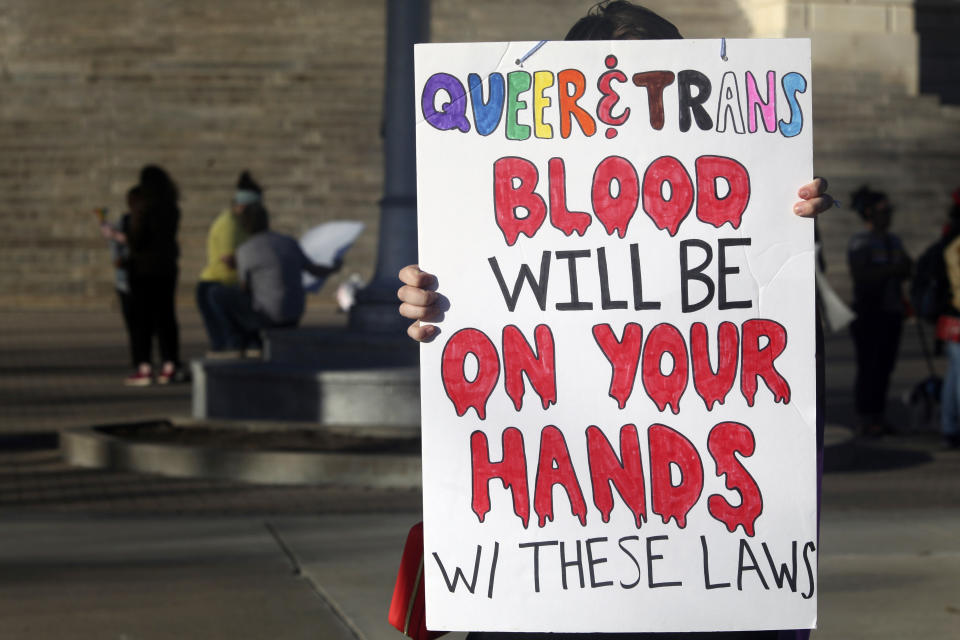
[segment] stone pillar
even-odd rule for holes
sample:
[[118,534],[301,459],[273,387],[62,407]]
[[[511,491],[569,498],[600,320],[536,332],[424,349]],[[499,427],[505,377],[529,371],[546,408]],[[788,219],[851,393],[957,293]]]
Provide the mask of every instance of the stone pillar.
[[918,55],[918,38],[914,28],[915,0],[780,0],[738,0],[744,14],[751,22],[753,37],[808,37],[812,39],[813,67],[831,70],[866,72],[903,85],[908,94],[915,95],[918,91],[919,64]]
[[368,332],[402,332],[409,322],[399,316],[396,292],[399,286],[396,274],[402,267],[417,261],[415,120],[414,44],[428,41],[429,0],[387,0],[387,38],[384,95],[384,193],[381,204],[377,267],[371,282],[358,293],[356,305],[351,309],[350,329]]

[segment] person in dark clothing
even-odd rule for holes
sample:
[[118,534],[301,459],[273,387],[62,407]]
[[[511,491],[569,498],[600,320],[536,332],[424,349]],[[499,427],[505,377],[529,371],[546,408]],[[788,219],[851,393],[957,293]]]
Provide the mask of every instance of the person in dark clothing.
[[128,237],[129,255],[127,263],[129,275],[134,329],[132,339],[137,370],[125,380],[126,385],[143,386],[153,383],[152,352],[153,336],[157,337],[162,365],[156,377],[156,383],[166,384],[182,376],[179,357],[179,333],[175,309],[175,296],[178,273],[179,250],[176,239],[181,215],[178,205],[179,194],[175,184],[165,170],[155,165],[148,165],[141,169],[139,187],[142,198],[142,206],[132,212]]
[[[619,0],[614,2],[601,2],[594,6],[587,15],[576,22],[566,36],[566,40],[663,39],[682,39],[680,33],[673,24],[646,8]],[[809,630],[772,630],[768,631],[693,633],[602,633],[598,634],[546,633],[509,633],[473,632],[468,635],[468,640],[573,640],[581,638],[597,640],[733,640],[800,640],[809,638]],[[401,270],[399,277],[404,284],[399,291],[401,315],[415,321],[408,329],[408,335],[416,341],[427,342],[437,335],[437,326],[424,323],[442,315],[440,302],[442,298],[436,293],[436,278],[431,274],[421,271],[417,265],[410,265]],[[819,177],[812,182],[801,187],[797,194],[803,199],[794,205],[794,212],[801,217],[813,217],[830,209],[834,204],[834,199],[826,193],[827,182]],[[816,361],[818,496],[820,475],[822,471],[824,374],[822,355],[822,333],[817,309],[816,332]]]
[[858,316],[850,326],[856,352],[857,368],[854,385],[856,409],[859,417],[859,430],[862,435],[878,436],[891,430],[884,419],[890,376],[895,366],[905,312],[902,283],[911,275],[913,264],[898,236],[888,232],[893,209],[886,195],[863,186],[851,196],[852,205],[867,225],[867,229],[853,236],[849,241],[847,257],[854,288],[853,308]]
[[114,225],[106,221],[106,209],[97,209],[101,233],[110,242],[111,254],[115,270],[115,286],[127,335],[132,366],[136,371],[138,364],[134,355],[135,350],[134,343],[135,321],[134,321],[127,262],[129,250],[127,245],[130,228],[131,212],[142,205],[142,199],[139,188],[135,186],[127,191],[127,210]]

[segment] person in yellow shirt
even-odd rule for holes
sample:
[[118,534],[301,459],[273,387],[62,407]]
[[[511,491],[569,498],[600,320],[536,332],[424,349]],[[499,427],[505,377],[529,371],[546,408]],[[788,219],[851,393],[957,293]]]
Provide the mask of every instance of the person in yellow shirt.
[[226,338],[219,329],[220,325],[216,320],[216,311],[210,301],[214,290],[221,287],[234,287],[239,285],[234,254],[237,247],[245,240],[247,235],[240,223],[240,215],[248,204],[262,202],[263,194],[262,189],[253,179],[247,170],[240,174],[229,208],[221,211],[212,224],[207,237],[207,263],[200,275],[196,290],[196,300],[209,338],[210,348],[207,357],[227,357],[240,355],[227,349]]
[[952,204],[949,214],[949,230],[945,236],[948,240],[942,254],[950,289],[950,303],[938,319],[937,330],[937,337],[943,340],[948,358],[948,368],[941,391],[941,429],[946,447],[953,449],[960,449],[960,230],[960,187],[952,193]]

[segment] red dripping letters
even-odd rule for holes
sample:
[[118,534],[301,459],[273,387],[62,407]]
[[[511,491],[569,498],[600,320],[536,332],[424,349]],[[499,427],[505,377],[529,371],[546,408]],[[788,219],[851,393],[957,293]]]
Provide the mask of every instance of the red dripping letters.
[[[738,161],[722,156],[700,156],[695,161],[696,181],[678,159],[671,156],[656,157],[646,168],[641,179],[637,170],[627,158],[610,155],[599,162],[594,172],[589,196],[594,216],[600,221],[608,235],[624,238],[639,206],[656,227],[674,237],[696,202],[696,218],[717,228],[728,222],[738,229],[750,199],[750,180],[746,169]],[[536,165],[523,157],[507,156],[494,161],[493,190],[495,220],[508,246],[513,246],[522,234],[533,238],[549,215],[551,225],[567,236],[577,233],[582,236],[593,221],[589,213],[570,209],[566,187],[566,168],[563,159],[555,157],[548,160],[548,203],[537,191],[540,174]]]
[[[647,430],[651,508],[667,525],[673,519],[679,528],[685,528],[689,512],[700,502],[704,486],[703,460],[695,445],[679,432],[665,425],[653,424]],[[604,522],[609,522],[616,503],[611,485],[631,513],[638,529],[647,521],[644,468],[636,425],[624,424],[619,431],[619,455],[603,431],[593,424],[585,432],[590,483],[594,504]],[[732,532],[742,525],[747,536],[754,536],[754,523],[762,511],[762,499],[758,485],[734,454],[750,457],[756,447],[751,429],[739,423],[725,422],[717,425],[709,432],[708,450],[716,465],[718,477],[726,475],[726,487],[741,494],[740,505],[735,507],[719,494],[710,495],[707,508],[711,516],[722,523]],[[491,509],[489,482],[497,478],[511,495],[514,513],[527,528],[530,514],[527,456],[521,431],[509,426],[502,434],[502,455],[500,461],[492,461],[486,434],[477,430],[470,437],[472,469],[472,509],[482,523]],[[554,487],[560,484],[566,495],[573,515],[586,527],[588,513],[579,478],[563,434],[556,426],[548,425],[541,430],[536,463],[533,504],[541,528],[554,519]]]

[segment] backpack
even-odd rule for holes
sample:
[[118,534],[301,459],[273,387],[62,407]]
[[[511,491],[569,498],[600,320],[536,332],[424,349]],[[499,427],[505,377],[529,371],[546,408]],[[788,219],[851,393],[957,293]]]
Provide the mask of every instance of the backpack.
[[929,322],[936,322],[939,316],[950,309],[952,293],[946,270],[946,266],[943,255],[946,242],[941,239],[927,247],[918,259],[914,276],[910,286],[910,300],[917,316]]

